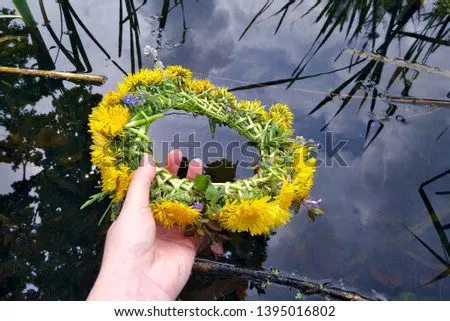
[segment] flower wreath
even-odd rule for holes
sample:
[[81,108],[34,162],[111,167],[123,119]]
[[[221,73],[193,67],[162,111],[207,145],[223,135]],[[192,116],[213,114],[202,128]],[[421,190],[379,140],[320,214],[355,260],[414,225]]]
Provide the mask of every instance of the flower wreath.
[[120,204],[124,197],[134,171],[139,165],[139,159],[144,153],[148,153],[151,140],[146,134],[152,122],[163,117],[165,112],[171,109],[182,110],[197,115],[203,115],[209,118],[211,130],[213,134],[217,125],[224,125],[236,130],[250,140],[260,150],[260,162],[254,168],[255,176],[233,182],[213,183],[208,176],[199,175],[193,180],[177,178],[164,168],[158,168],[151,188],[152,200],[150,204],[155,219],[167,228],[175,226],[187,230],[193,228],[202,235],[206,227],[217,231],[248,232],[252,235],[268,234],[274,229],[287,223],[292,215],[290,210],[302,203],[308,205],[307,197],[313,184],[316,160],[310,155],[316,145],[299,137],[293,138],[293,116],[288,106],[283,104],[273,104],[267,113],[261,101],[237,101],[236,97],[225,88],[217,88],[207,80],[192,79],[192,71],[180,66],[170,66],[166,68],[144,69],[137,73],[128,75],[118,86],[117,90],[106,94],[100,104],[94,108],[89,118],[89,130],[92,135],[91,156],[92,162],[101,172],[102,192],[91,197],[84,207],[109,195],[112,200],[107,212],[112,208],[113,218],[120,210]]

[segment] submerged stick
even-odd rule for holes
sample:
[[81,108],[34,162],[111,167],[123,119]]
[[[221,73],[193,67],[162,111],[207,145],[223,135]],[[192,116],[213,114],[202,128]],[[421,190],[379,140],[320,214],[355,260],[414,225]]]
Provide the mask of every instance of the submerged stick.
[[450,71],[444,70],[437,67],[433,67],[423,64],[410,62],[402,59],[394,58],[381,55],[373,52],[348,48],[347,51],[351,53],[359,56],[365,58],[369,58],[373,60],[392,64],[398,67],[416,70],[416,71],[421,72],[426,72],[435,74],[450,78]]
[[26,75],[44,77],[59,79],[63,79],[75,82],[87,82],[96,85],[102,85],[105,81],[107,77],[96,75],[78,74],[66,72],[51,71],[47,70],[29,69],[18,68],[8,67],[4,67],[0,66],[0,73],[4,73]]
[[269,281],[279,285],[291,287],[297,289],[303,293],[309,295],[313,295],[313,294],[332,297],[331,298],[348,301],[376,301],[377,299],[373,298],[354,292],[331,286],[328,284],[323,284],[302,280],[265,271],[257,270],[234,266],[234,265],[196,258],[194,263],[193,270],[202,273],[242,277],[254,281],[265,282]]

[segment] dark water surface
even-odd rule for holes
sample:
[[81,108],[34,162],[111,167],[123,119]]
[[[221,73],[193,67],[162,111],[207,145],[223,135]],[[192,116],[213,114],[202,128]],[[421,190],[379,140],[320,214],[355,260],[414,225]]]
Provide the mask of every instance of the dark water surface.
[[[55,38],[68,50],[59,50],[45,23],[38,1],[28,1],[46,47],[32,46],[21,20],[0,18],[0,65],[7,66],[91,72],[109,78],[102,87],[93,87],[42,78],[0,75],[0,176],[0,296],[4,299],[85,299],[98,271],[107,225],[96,226],[107,204],[100,204],[83,211],[78,209],[96,189],[98,173],[92,170],[88,153],[87,116],[105,93],[113,89],[123,76],[118,66],[127,72],[152,65],[151,59],[144,56],[142,50],[146,44],[157,48],[164,64],[181,64],[193,70],[198,77],[207,77],[217,85],[233,88],[272,81],[269,86],[235,91],[240,99],[259,98],[267,105],[277,102],[290,104],[294,113],[296,134],[319,141],[325,147],[347,142],[340,153],[347,166],[334,162],[318,167],[312,198],[321,198],[327,214],[313,223],[303,211],[269,239],[234,240],[230,262],[258,268],[278,268],[285,273],[317,280],[331,279],[336,285],[370,294],[374,290],[392,299],[450,300],[450,246],[447,237],[450,220],[450,128],[450,78],[435,73],[397,67],[392,63],[360,58],[343,49],[352,47],[449,70],[450,15],[440,13],[448,1],[328,1],[241,1],[237,0],[161,1],[122,1],[123,19],[138,9],[120,27],[120,1],[43,1]],[[293,300],[297,291],[273,285],[267,287],[264,294],[240,278],[206,278],[196,275],[182,294],[183,299]],[[203,144],[211,138],[206,119],[174,116],[155,123],[150,135],[158,145],[180,131],[184,137],[193,132]],[[220,129],[215,139],[223,143],[241,138],[230,130]],[[78,18],[113,59],[108,58],[83,29]],[[12,2],[0,0],[0,8],[14,9]],[[296,81],[276,80],[322,74]],[[238,167],[237,176],[251,175]],[[325,161],[324,148],[318,157]],[[421,190],[419,186],[436,177]],[[430,99],[435,101],[417,101],[412,98]],[[226,173],[226,179],[232,179],[233,173]]]

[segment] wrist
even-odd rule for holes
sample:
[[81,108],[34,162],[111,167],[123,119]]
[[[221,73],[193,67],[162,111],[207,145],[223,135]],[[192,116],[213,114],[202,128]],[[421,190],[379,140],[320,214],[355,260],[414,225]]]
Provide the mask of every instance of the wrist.
[[115,269],[102,268],[88,297],[87,300],[112,301],[166,301],[175,299],[165,292],[156,284],[150,280],[140,280],[135,276],[143,274],[131,271],[128,273]]

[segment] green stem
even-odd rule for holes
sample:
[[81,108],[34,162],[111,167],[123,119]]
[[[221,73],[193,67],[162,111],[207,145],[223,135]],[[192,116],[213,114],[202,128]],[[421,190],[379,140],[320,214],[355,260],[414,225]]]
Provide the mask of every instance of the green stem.
[[125,128],[128,129],[134,127],[135,127],[146,124],[150,125],[150,124],[158,119],[162,118],[166,115],[159,113],[161,114],[157,114],[150,116],[151,117],[146,116],[147,118],[145,119],[141,119],[132,121],[125,125]]
[[22,19],[27,27],[29,28],[35,48],[36,52],[36,59],[38,63],[40,69],[47,70],[51,70],[55,69],[55,66],[40,32],[38,28],[37,29],[37,24],[33,17],[32,13],[28,5],[26,0],[13,0],[14,5],[20,14]]
[[113,203],[111,201],[109,205],[107,208],[100,219],[98,223],[98,226],[100,226],[102,222],[111,208]]
[[152,142],[150,138],[146,135],[143,134],[138,130],[134,128],[127,128],[127,130],[135,134],[140,138],[145,140],[146,141],[150,143]]

